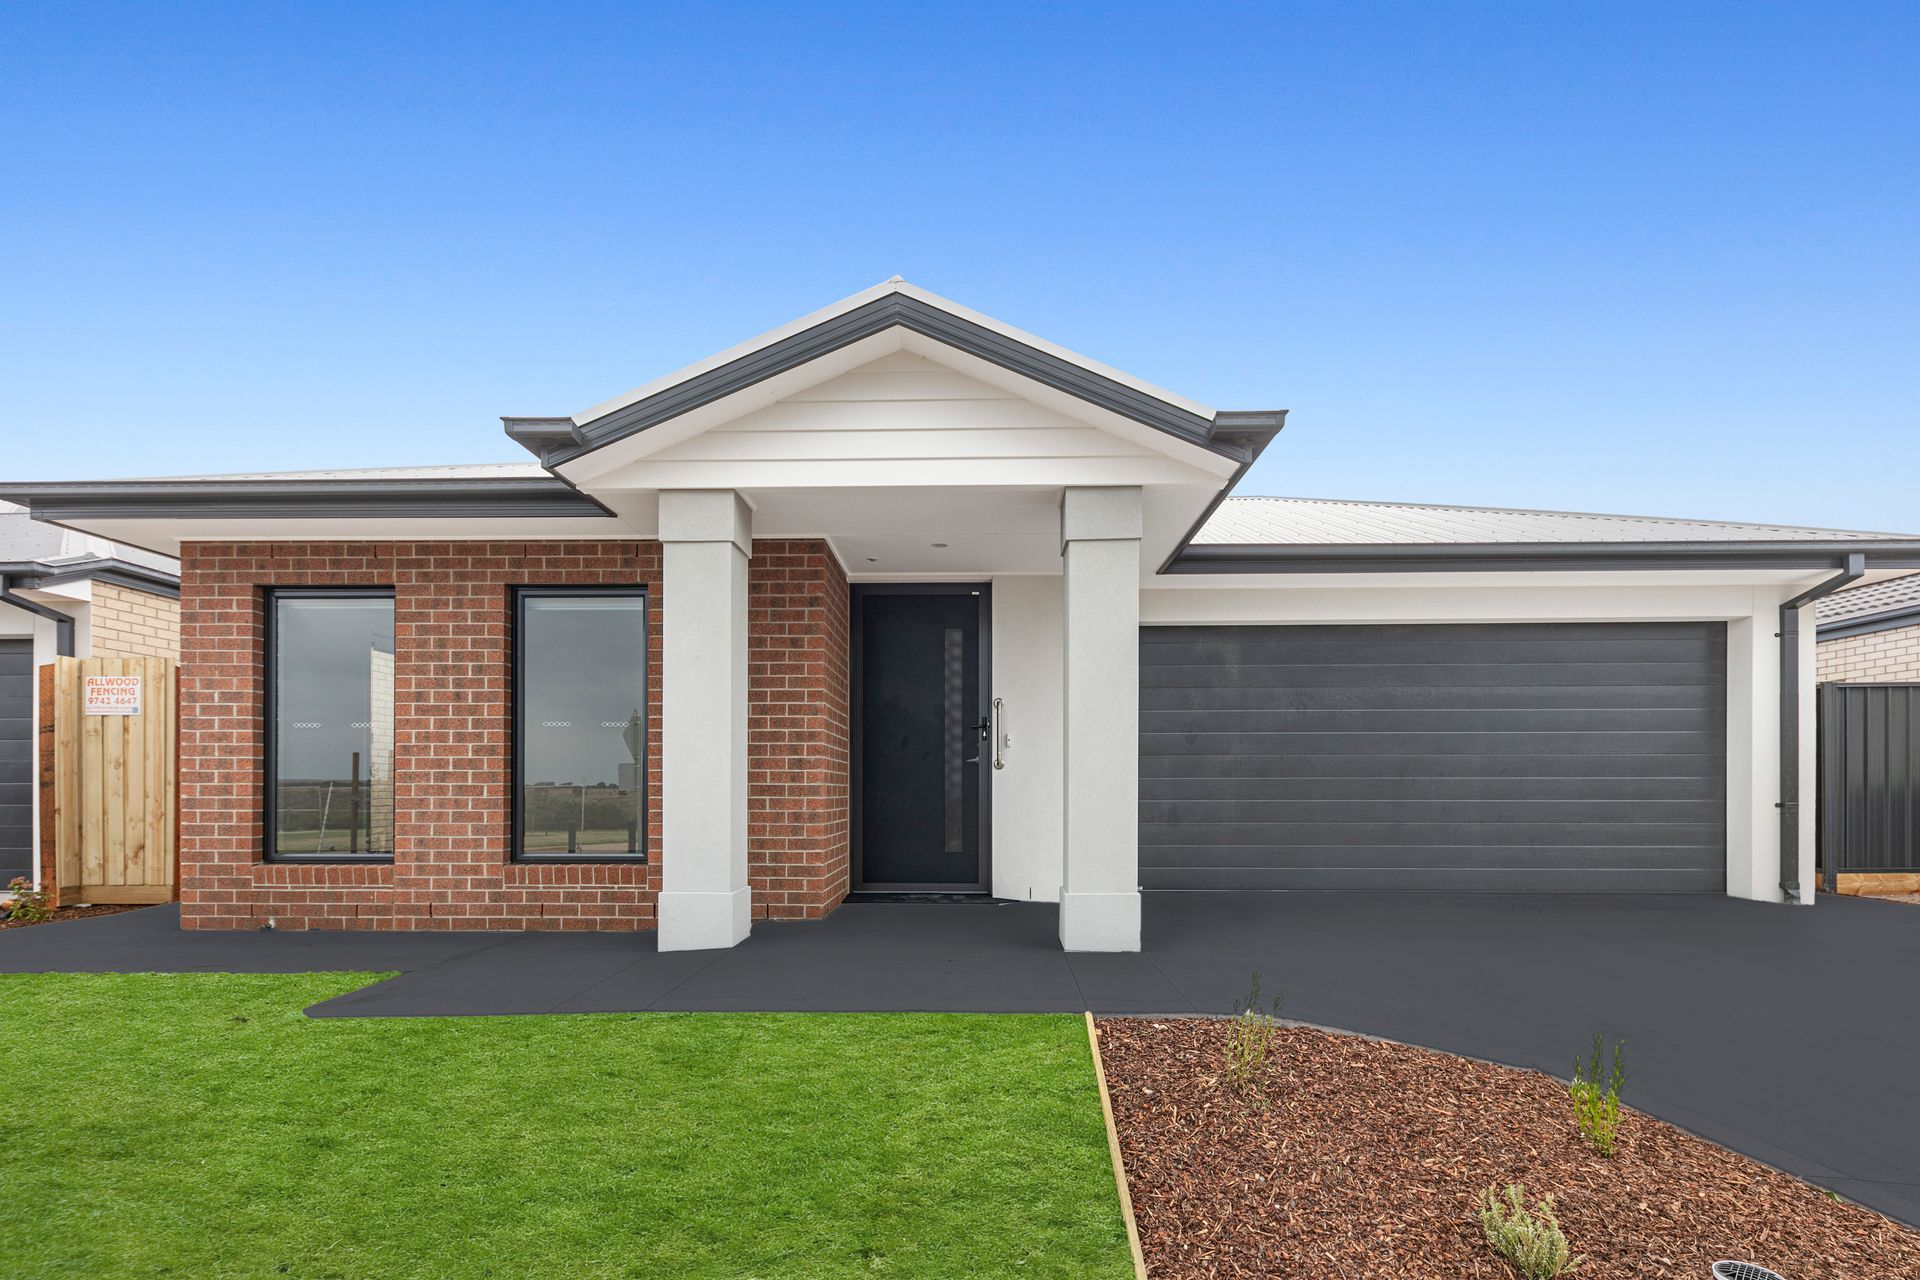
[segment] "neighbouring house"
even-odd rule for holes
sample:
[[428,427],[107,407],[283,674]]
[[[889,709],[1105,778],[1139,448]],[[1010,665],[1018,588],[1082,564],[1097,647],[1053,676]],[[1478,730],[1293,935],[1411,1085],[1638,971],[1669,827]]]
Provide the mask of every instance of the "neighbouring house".
[[1920,574],[1912,574],[1837,591],[1816,604],[1818,646],[1817,679],[1821,682],[1920,682]]
[[106,538],[36,521],[22,508],[0,502],[0,887],[17,876],[36,881],[39,822],[35,751],[38,698],[37,669],[57,656],[177,656],[179,647],[179,598],[177,560]]
[[894,279],[573,416],[506,418],[531,460],[516,464],[4,485],[0,494],[66,526],[180,557],[183,610],[181,899],[189,928],[653,928],[664,950],[732,946],[761,918],[820,918],[851,895],[974,894],[1058,902],[1061,943],[1074,950],[1138,950],[1142,890],[1703,891],[1768,902],[1813,900],[1812,600],[1842,584],[1920,568],[1916,536],[1657,518],[1225,495],[1282,429],[1282,410],[1214,410]]
[[1920,732],[1920,689],[1901,686],[1920,686],[1920,574],[1911,574],[1836,591],[1817,603],[1817,679],[1821,687],[1821,862],[1826,886],[1841,893],[1920,893],[1920,828],[1913,822],[1914,800],[1920,796],[1920,755],[1914,745]]

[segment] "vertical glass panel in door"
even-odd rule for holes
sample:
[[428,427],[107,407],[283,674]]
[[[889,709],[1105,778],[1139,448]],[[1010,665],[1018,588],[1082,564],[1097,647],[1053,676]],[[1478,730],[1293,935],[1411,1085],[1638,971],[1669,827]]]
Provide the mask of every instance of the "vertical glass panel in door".
[[523,597],[520,631],[520,855],[524,857],[643,856],[647,731],[647,660],[646,599],[638,595],[528,595]]

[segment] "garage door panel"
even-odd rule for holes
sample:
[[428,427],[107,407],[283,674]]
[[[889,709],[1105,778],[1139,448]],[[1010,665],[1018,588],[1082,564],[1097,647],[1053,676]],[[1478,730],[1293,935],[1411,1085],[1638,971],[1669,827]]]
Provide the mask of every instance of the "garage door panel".
[[[1483,624],[1391,623],[1290,625],[1268,624],[1206,626],[1156,626],[1143,628],[1142,649],[1175,648],[1240,636],[1278,643],[1318,643],[1330,640],[1343,641],[1360,632],[1370,646],[1402,641],[1479,640],[1488,632],[1498,631],[1497,642],[1507,644],[1530,640],[1589,641],[1596,639],[1618,639],[1642,642],[1653,640],[1691,640],[1713,647],[1717,642],[1705,629],[1719,624],[1661,624],[1637,622],[1507,622]],[[1654,634],[1650,629],[1666,628],[1662,634]]]
[[[1725,711],[1713,708],[1600,708],[1408,709],[1381,708],[1289,711],[1285,719],[1288,733],[1372,732],[1397,734],[1412,731],[1444,733],[1536,731],[1557,732],[1680,732],[1707,734],[1724,733]],[[1224,710],[1142,710],[1140,717],[1142,732],[1183,734],[1265,732],[1274,721],[1270,709]]]
[[1700,666],[1688,663],[1622,662],[1621,663],[1461,663],[1293,666],[1236,664],[1195,665],[1143,668],[1143,688],[1238,687],[1267,688],[1312,687],[1495,687],[1659,685],[1707,682]]
[[1725,758],[1717,753],[1666,754],[1618,753],[1603,755],[1486,754],[1422,755],[1387,754],[1372,756],[1364,766],[1347,757],[1332,755],[1288,755],[1204,756],[1175,753],[1148,756],[1143,736],[1141,768],[1143,785],[1152,780],[1198,777],[1266,778],[1435,777],[1489,778],[1540,777],[1600,777],[1633,778],[1685,776],[1718,779]]
[[1362,710],[1392,708],[1449,710],[1587,708],[1708,709],[1725,713],[1724,683],[1627,686],[1439,686],[1383,690],[1365,685],[1322,687],[1227,687],[1170,686],[1142,689],[1142,711],[1190,710],[1199,711],[1254,710]]
[[1701,846],[1718,839],[1718,823],[1646,821],[1529,822],[1455,821],[1437,822],[1331,822],[1267,823],[1201,822],[1141,823],[1142,844],[1151,837],[1154,843],[1299,844],[1354,847],[1362,850],[1390,846],[1422,846],[1434,843],[1468,846],[1603,844],[1625,849],[1649,846]]
[[[1507,846],[1459,845],[1388,846],[1367,864],[1378,870],[1409,869],[1439,871],[1454,868],[1480,869],[1613,870],[1670,866],[1674,860],[1697,856],[1699,845],[1643,846],[1628,858],[1612,845],[1576,846],[1535,844]],[[1337,869],[1349,864],[1351,851],[1347,846],[1229,845],[1198,844],[1170,846],[1167,867],[1237,871]]]
[[1159,888],[1415,888],[1705,891],[1725,887],[1725,627],[1702,623],[1147,628],[1142,632],[1141,882]]
[[[1234,665],[1305,669],[1356,665],[1353,646],[1337,639],[1315,640],[1276,638],[1263,629],[1251,629],[1240,635],[1213,640],[1159,646],[1155,651],[1157,667]],[[1709,657],[1709,647],[1695,637],[1651,639],[1505,640],[1500,645],[1500,660],[1506,664],[1614,663],[1619,662],[1696,664]],[[1363,665],[1478,665],[1485,660],[1486,645],[1477,638],[1447,639],[1443,628],[1389,642],[1370,637]]]
[[1147,889],[1270,890],[1375,890],[1485,893],[1489,892],[1677,893],[1718,892],[1724,889],[1724,872],[1672,865],[1575,870],[1557,867],[1450,867],[1429,869],[1343,865],[1282,870],[1263,868],[1192,870],[1142,869],[1142,886]]
[[31,702],[34,676],[32,642],[25,639],[0,640],[0,787],[6,794],[0,798],[0,886],[14,875],[26,873],[32,862],[31,787],[33,780]]
[[1578,732],[1556,733],[1523,731],[1364,733],[1302,732],[1277,730],[1263,733],[1142,733],[1140,751],[1172,752],[1185,756],[1227,756],[1333,754],[1351,758],[1412,753],[1427,756],[1474,755],[1658,755],[1699,753],[1703,735],[1678,732]]
[[1141,803],[1203,804],[1223,801],[1266,802],[1300,801],[1389,803],[1402,801],[1601,800],[1647,803],[1694,800],[1711,775],[1691,776],[1680,775],[1653,777],[1410,777],[1318,777],[1314,778],[1205,776],[1141,779]]
[[1141,820],[1145,825],[1284,824],[1366,823],[1421,824],[1467,823],[1490,824],[1533,824],[1545,815],[1554,823],[1688,823],[1717,828],[1724,812],[1720,802],[1701,799],[1670,800],[1541,798],[1413,799],[1259,799],[1154,801],[1142,797]]

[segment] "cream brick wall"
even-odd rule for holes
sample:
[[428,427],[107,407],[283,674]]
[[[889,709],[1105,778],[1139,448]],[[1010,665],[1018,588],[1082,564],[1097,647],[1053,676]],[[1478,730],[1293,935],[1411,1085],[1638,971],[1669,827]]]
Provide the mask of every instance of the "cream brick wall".
[[1821,642],[1817,647],[1817,677],[1818,681],[1877,682],[1920,682],[1920,624]]
[[107,657],[130,656],[153,656],[178,657],[180,632],[178,600],[96,581],[92,585],[91,622],[91,649],[93,656]]

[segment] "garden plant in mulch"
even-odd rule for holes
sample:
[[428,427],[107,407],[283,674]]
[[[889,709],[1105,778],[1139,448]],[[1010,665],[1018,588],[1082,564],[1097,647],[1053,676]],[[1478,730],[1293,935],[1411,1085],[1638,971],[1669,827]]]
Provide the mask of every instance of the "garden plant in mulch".
[[1479,1214],[1487,1188],[1523,1184],[1529,1196],[1549,1195],[1573,1251],[1586,1259],[1574,1274],[1584,1280],[1651,1277],[1703,1278],[1718,1259],[1750,1259],[1795,1280],[1850,1276],[1920,1276],[1920,1233],[1625,1107],[1611,1157],[1598,1154],[1578,1131],[1566,1084],[1546,1076],[1361,1037],[1283,1025],[1265,1046],[1257,1103],[1222,1078],[1234,1025],[1217,1019],[1101,1019],[1100,1044],[1149,1273],[1158,1278],[1286,1276],[1293,1280],[1388,1276],[1510,1279],[1515,1273],[1489,1249]]
[[4,898],[0,898],[0,929],[17,928],[141,909],[141,905],[103,905],[56,907],[48,903],[46,893],[35,889],[23,878],[16,878],[7,886]]

